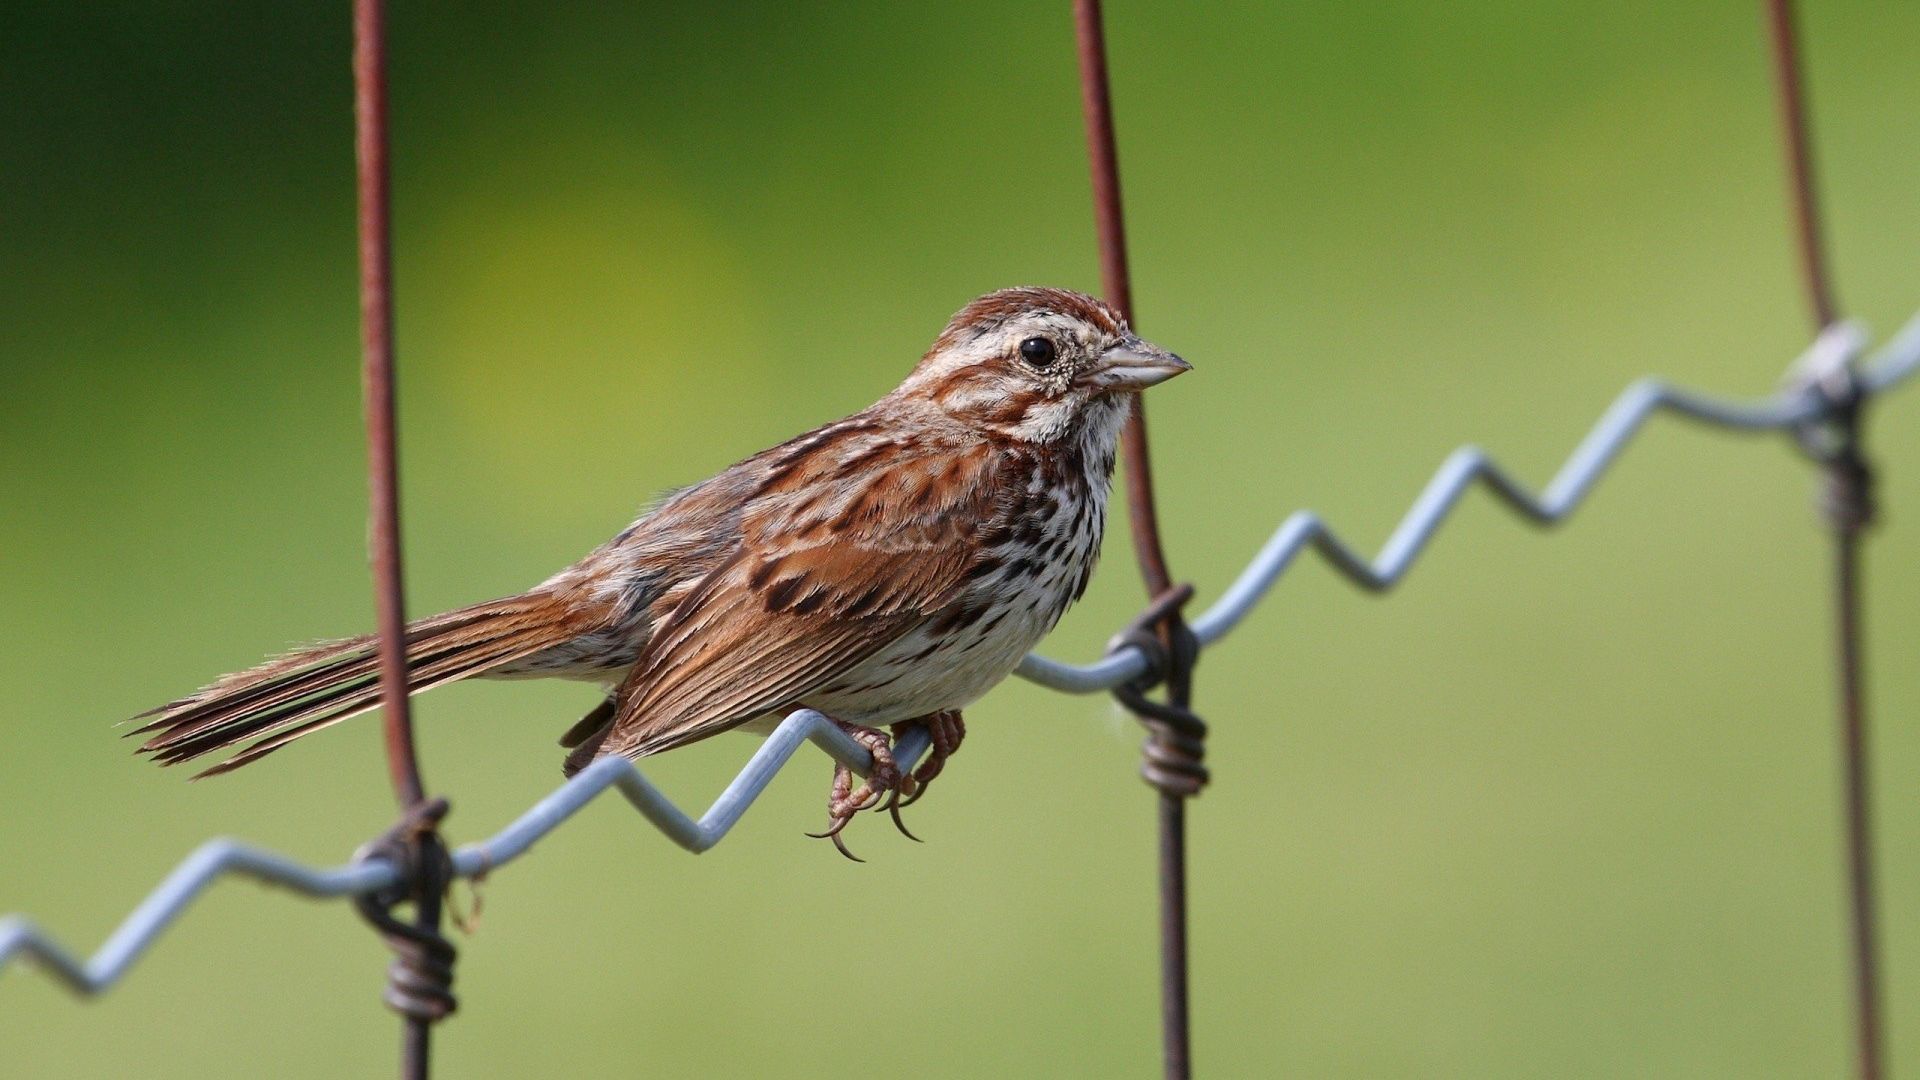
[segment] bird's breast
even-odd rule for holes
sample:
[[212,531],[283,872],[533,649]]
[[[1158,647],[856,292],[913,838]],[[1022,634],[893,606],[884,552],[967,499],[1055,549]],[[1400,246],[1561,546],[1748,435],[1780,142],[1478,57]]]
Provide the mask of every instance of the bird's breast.
[[1097,560],[1104,524],[1106,486],[1077,475],[1063,481],[1038,472],[1004,517],[980,526],[982,553],[967,586],[956,599],[913,630],[809,697],[806,704],[844,720],[870,724],[894,723],[969,704],[1007,677],[1083,592]]

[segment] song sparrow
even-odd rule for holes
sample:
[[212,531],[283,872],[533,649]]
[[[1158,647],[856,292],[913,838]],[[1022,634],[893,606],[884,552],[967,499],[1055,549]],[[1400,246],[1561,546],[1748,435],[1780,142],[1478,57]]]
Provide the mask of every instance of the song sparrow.
[[[601,755],[645,756],[734,728],[766,730],[795,707],[817,708],[873,750],[875,768],[857,792],[846,769],[835,769],[828,837],[891,791],[889,810],[925,788],[964,734],[959,711],[1004,678],[1084,591],[1098,554],[1117,439],[1135,393],[1190,369],[1180,358],[1138,339],[1115,311],[1093,297],[1055,288],[1014,288],[982,296],[957,313],[903,384],[869,408],[744,460],[703,483],[678,491],[590,555],[527,592],[416,621],[407,628],[407,662],[415,692],[470,677],[557,677],[603,683],[610,697],[563,736],[569,775]],[[379,704],[376,646],[371,636],[308,646],[143,714],[144,751],[166,765],[249,744],[200,776],[230,770]],[[930,757],[911,777],[898,774],[883,726],[927,725],[934,739]]]

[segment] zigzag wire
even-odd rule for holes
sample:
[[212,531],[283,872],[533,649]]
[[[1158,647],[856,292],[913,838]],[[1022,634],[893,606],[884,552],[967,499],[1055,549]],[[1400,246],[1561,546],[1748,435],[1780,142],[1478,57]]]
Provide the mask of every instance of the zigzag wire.
[[[1426,485],[1377,556],[1369,561],[1312,511],[1298,511],[1284,521],[1219,600],[1190,623],[1203,646],[1220,640],[1251,612],[1303,550],[1312,548],[1342,575],[1368,591],[1387,591],[1401,580],[1456,505],[1478,481],[1505,505],[1536,524],[1557,524],[1572,513],[1649,418],[1663,410],[1714,426],[1746,431],[1787,430],[1818,420],[1831,406],[1815,384],[1848,366],[1862,349],[1863,333],[1854,323],[1839,323],[1828,329],[1790,368],[1793,384],[1771,398],[1749,403],[1712,399],[1647,378],[1633,383],[1617,397],[1540,495],[1533,494],[1477,446],[1454,450]],[[1024,660],[1015,674],[1046,687],[1073,694],[1104,691],[1143,674],[1147,661],[1137,650],[1128,649],[1086,665],[1069,665],[1034,654]],[[1916,315],[1857,375],[1857,383],[1867,394],[1887,390],[1920,368],[1920,315]]]
[[[1299,511],[1285,520],[1223,596],[1191,624],[1203,644],[1213,644],[1233,629],[1270,590],[1302,551],[1311,548],[1362,589],[1388,590],[1403,577],[1455,505],[1477,481],[1521,516],[1545,525],[1569,516],[1648,419],[1663,410],[1714,426],[1744,430],[1786,430],[1817,421],[1833,407],[1817,386],[1848,366],[1861,349],[1862,332],[1852,324],[1839,324],[1825,332],[1796,364],[1797,379],[1783,392],[1755,403],[1721,401],[1645,379],[1630,386],[1614,402],[1539,496],[1533,495],[1479,448],[1463,447],[1444,461],[1374,560],[1362,557],[1313,512]],[[463,878],[490,873],[511,862],[609,788],[617,788],[652,825],[688,851],[702,852],[718,843],[806,740],[863,775],[872,764],[867,751],[819,713],[802,709],[788,716],[699,820],[688,817],[625,758],[609,758],[591,765],[490,839],[453,852],[454,872]],[[94,955],[82,962],[23,916],[0,918],[0,972],[16,959],[31,959],[78,994],[96,995],[111,987],[216,879],[231,873],[319,898],[362,894],[394,883],[396,870],[378,859],[319,869],[230,839],[215,839],[196,849],[128,916]],[[1017,669],[1022,677],[1058,690],[1083,694],[1109,689],[1144,672],[1146,658],[1128,649],[1087,665],[1070,665],[1032,654]],[[1919,314],[1856,374],[1856,383],[1866,393],[1884,392],[1920,368]],[[904,736],[894,750],[898,762],[909,770],[928,749],[927,735],[917,729]]]
[[[720,842],[805,741],[864,775],[872,763],[868,751],[817,711],[802,709],[787,716],[698,822],[686,816],[626,758],[610,757],[592,764],[487,841],[461,847],[451,855],[456,875],[469,878],[495,871],[515,859],[609,788],[618,788],[632,806],[674,843],[699,854]],[[32,922],[16,915],[0,919],[0,972],[15,958],[31,959],[78,994],[92,996],[108,990],[209,885],[226,874],[242,876],[318,899],[358,895],[395,883],[396,870],[386,861],[371,860],[327,868],[314,867],[223,837],[202,844],[153,890],[92,957],[82,962]],[[909,771],[929,747],[928,735],[917,728],[900,737],[894,748],[897,764]]]

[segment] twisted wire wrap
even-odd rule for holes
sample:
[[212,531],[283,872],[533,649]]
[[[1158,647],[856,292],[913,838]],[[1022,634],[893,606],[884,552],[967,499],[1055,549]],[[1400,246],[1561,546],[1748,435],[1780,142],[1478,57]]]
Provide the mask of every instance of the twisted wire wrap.
[[1833,528],[1854,533],[1872,524],[1878,508],[1874,496],[1874,471],[1864,453],[1861,427],[1869,389],[1853,366],[1856,349],[1835,348],[1829,351],[1814,350],[1796,377],[1800,387],[1818,396],[1823,408],[1793,428],[1794,439],[1805,454],[1823,468],[1824,481],[1816,503]]
[[1825,468],[1825,479],[1818,500],[1820,508],[1835,528],[1849,532],[1859,531],[1872,524],[1877,512],[1877,503],[1874,496],[1874,472],[1860,448],[1857,415],[1845,421],[1845,434],[1838,452],[1822,461]]
[[439,897],[455,877],[452,859],[436,828],[449,809],[445,799],[432,799],[417,806],[384,835],[356,852],[356,862],[383,861],[392,866],[399,875],[391,885],[355,897],[354,906],[381,936],[395,957],[388,969],[388,983],[382,998],[390,1009],[411,1019],[431,1024],[453,1013],[458,1005],[451,988],[457,949],[440,932],[407,922],[393,915],[395,906],[424,897]]
[[[1113,688],[1112,693],[1147,729],[1141,774],[1145,781],[1166,796],[1181,798],[1195,797],[1210,779],[1204,764],[1206,724],[1189,706],[1191,672],[1202,648],[1197,636],[1181,616],[1180,609],[1193,595],[1192,585],[1180,585],[1157,596],[1132,622],[1108,643],[1108,655],[1134,649],[1147,659],[1145,672]],[[1164,701],[1150,698],[1147,692],[1165,683]]]

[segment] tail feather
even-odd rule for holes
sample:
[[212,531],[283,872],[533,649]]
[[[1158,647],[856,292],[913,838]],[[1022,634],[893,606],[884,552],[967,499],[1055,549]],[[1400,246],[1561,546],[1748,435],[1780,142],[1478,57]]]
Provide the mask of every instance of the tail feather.
[[[197,774],[195,779],[226,773],[258,759],[308,734],[378,707],[380,700],[377,679],[371,688],[334,707],[310,710],[278,720],[256,732],[265,736],[229,758]],[[485,663],[447,670],[425,669],[420,672],[420,678],[409,685],[416,693],[478,674],[482,670],[526,655],[538,648],[525,653],[514,654]]]
[[[266,676],[265,682],[222,694],[217,683],[205,700],[181,709],[128,734],[140,734],[160,729],[140,750],[179,752],[204,739],[218,738],[215,747],[262,731],[278,722],[350,701],[366,693],[378,694],[379,664],[370,645],[337,657],[326,657],[316,666],[289,669],[284,675]],[[420,643],[409,644],[408,661],[411,689],[422,690],[423,669],[452,652],[472,649],[471,643],[443,647],[429,640],[430,652]],[[347,643],[314,647],[318,649],[339,648]]]
[[[141,748],[163,764],[182,762],[260,736],[262,740],[204,775],[228,771],[310,732],[378,707],[382,693],[377,672],[299,698],[277,708],[248,711],[219,726],[176,736],[170,734],[152,739]],[[473,649],[451,649],[425,657],[409,656],[409,690],[416,693],[473,675],[547,646],[533,643],[522,652],[473,654]]]
[[[197,776],[221,774],[257,759],[309,733],[376,708],[381,699],[377,642],[370,635],[306,646],[248,670],[223,677],[202,690],[132,718],[147,721],[127,734],[149,736],[139,749],[164,766],[189,761],[256,740]],[[475,605],[409,624],[406,642],[410,691],[416,693],[491,670],[566,642],[584,630],[567,606],[552,596],[535,593]]]
[[[131,720],[155,719],[126,733],[132,735],[162,729],[179,732],[185,724],[217,719],[224,714],[257,708],[332,685],[348,678],[378,674],[377,646],[374,637],[369,636],[325,641],[303,646],[250,669],[225,676],[191,695],[135,715]],[[417,645],[428,644],[448,633],[471,625],[510,601],[493,601],[410,623],[405,639],[411,655]]]

